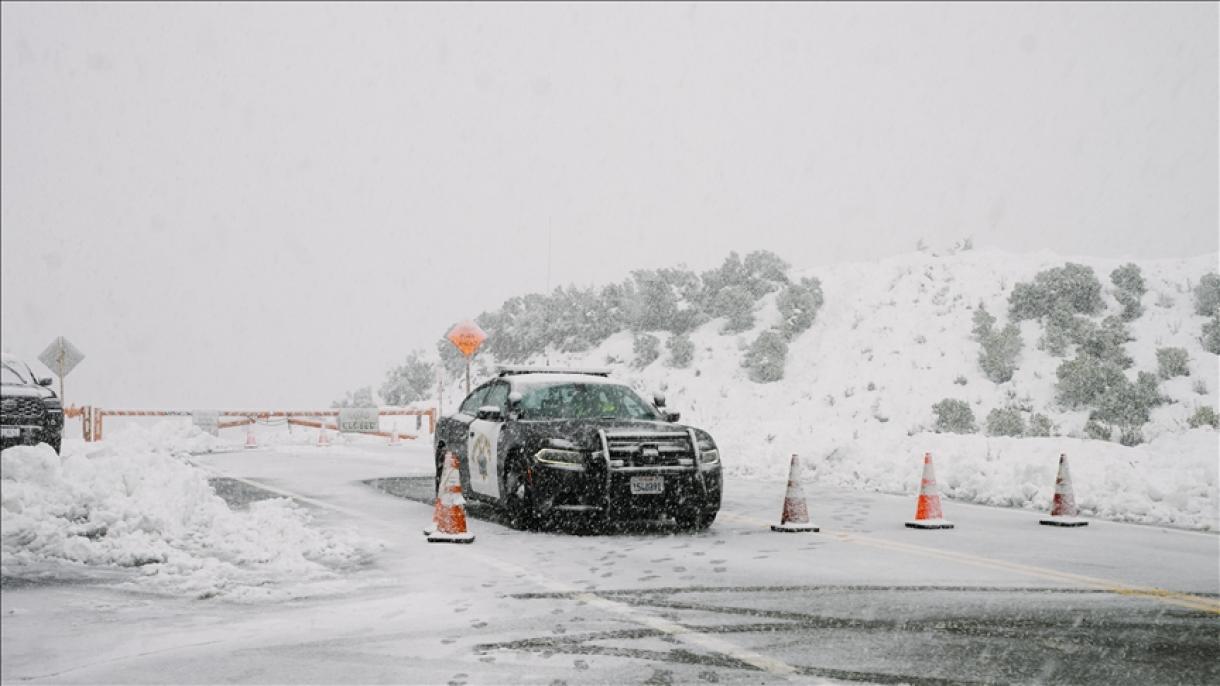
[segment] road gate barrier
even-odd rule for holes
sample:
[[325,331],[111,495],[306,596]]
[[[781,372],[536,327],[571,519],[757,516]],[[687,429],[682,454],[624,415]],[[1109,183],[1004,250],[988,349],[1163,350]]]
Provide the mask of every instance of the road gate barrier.
[[[287,424],[315,428],[325,428],[340,432],[338,424],[339,409],[310,411],[238,410],[217,411],[217,416],[234,418],[217,422],[217,429],[233,428],[256,423],[268,424],[275,420],[283,419]],[[192,417],[194,412],[182,410],[121,410],[105,409],[92,406],[70,406],[65,409],[65,418],[81,417],[83,438],[89,442],[102,440],[105,416],[129,417]],[[421,409],[404,409],[388,408],[378,410],[378,416],[416,416],[417,430],[422,429],[423,416],[428,418],[428,433],[435,433],[437,412],[435,408]],[[386,438],[391,438],[393,432],[381,431],[360,432]],[[417,439],[417,435],[398,433],[399,439]],[[320,418],[335,417],[334,423],[324,425]]]

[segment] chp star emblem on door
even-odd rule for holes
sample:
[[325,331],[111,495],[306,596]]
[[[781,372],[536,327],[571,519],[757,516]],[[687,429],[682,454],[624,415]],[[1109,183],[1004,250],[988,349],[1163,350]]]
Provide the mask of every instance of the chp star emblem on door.
[[485,480],[488,478],[488,464],[490,457],[491,446],[489,440],[485,435],[479,434],[475,439],[472,448],[472,456],[479,469],[480,476]]

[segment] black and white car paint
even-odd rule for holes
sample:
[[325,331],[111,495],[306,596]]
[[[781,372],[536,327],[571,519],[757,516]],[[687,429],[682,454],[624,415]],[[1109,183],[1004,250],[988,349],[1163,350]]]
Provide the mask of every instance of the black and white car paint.
[[434,440],[438,480],[445,452],[452,451],[458,454],[464,495],[471,499],[503,508],[514,526],[525,528],[544,520],[576,518],[585,523],[608,524],[642,520],[672,520],[682,527],[700,529],[710,526],[719,511],[722,492],[721,466],[717,444],[707,431],[678,423],[678,413],[667,411],[660,393],[648,403],[623,383],[610,379],[607,372],[528,368],[501,368],[498,376],[473,390],[454,414],[440,418]]

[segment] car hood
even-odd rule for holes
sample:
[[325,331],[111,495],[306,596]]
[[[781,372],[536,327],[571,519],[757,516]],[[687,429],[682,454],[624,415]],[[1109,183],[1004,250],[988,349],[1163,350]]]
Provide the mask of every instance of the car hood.
[[[520,422],[521,430],[532,438],[542,440],[550,438],[563,439],[571,442],[581,449],[588,450],[601,450],[599,431],[610,433],[623,432],[685,432],[693,428],[688,425],[661,421],[618,419],[564,419],[562,420],[528,420]],[[706,437],[705,433],[696,429],[696,434],[702,439]]]
[[31,397],[43,399],[53,397],[54,393],[45,387],[38,386],[11,384],[4,384],[0,386],[0,397]]

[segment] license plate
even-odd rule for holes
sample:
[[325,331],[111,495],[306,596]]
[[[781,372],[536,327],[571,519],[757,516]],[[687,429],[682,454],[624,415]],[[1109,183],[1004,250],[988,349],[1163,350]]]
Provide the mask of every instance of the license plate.
[[632,476],[630,484],[632,495],[649,495],[662,494],[664,491],[664,477],[660,476]]
[[14,438],[20,436],[20,428],[16,427],[0,427],[0,437],[7,438]]

